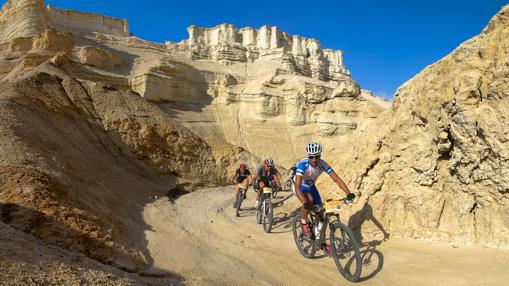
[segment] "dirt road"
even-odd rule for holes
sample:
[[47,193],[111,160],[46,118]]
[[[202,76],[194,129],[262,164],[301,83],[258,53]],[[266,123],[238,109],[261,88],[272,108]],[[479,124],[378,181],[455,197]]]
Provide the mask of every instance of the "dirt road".
[[[182,196],[173,202],[166,198],[162,198],[144,208],[144,219],[153,229],[145,233],[149,250],[155,263],[149,273],[154,274],[172,273],[183,277],[188,285],[344,285],[352,284],[339,275],[333,260],[327,257],[312,259],[304,259],[296,249],[291,229],[291,208],[288,203],[296,198],[291,198],[275,209],[276,224],[271,234],[265,233],[261,225],[255,224],[254,195],[250,192],[240,217],[236,217],[232,208],[233,196],[231,187],[225,187],[203,190]],[[509,251],[470,247],[453,248],[451,244],[425,242],[392,238],[385,242],[373,241],[364,241],[362,249],[364,262],[360,285],[507,285],[509,273],[506,268],[509,264]]]

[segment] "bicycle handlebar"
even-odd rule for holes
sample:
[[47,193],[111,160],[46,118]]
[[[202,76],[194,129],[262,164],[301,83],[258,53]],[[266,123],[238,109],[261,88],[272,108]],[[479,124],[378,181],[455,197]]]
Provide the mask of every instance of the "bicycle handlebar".
[[[320,204],[322,205],[313,205],[311,211],[318,213],[324,210],[325,210],[324,205],[325,204]],[[341,201],[346,205],[353,203],[353,201],[350,201],[345,198],[340,200]]]

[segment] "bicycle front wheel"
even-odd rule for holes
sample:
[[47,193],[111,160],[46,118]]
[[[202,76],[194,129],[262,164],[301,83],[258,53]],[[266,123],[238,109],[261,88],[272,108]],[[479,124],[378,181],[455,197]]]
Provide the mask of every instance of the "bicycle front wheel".
[[[316,243],[314,237],[311,233],[307,234],[303,232],[301,224],[301,218],[300,209],[296,209],[297,214],[294,217],[292,223],[292,229],[295,242],[297,247],[299,251],[304,257],[308,258],[312,258],[315,254],[317,250]],[[309,215],[308,218],[309,220]]]
[[263,211],[263,223],[264,231],[268,233],[270,232],[273,224],[273,206],[270,198],[268,198],[264,200]]
[[237,193],[237,197],[236,212],[236,216],[239,217],[239,213],[240,213],[241,206],[243,199],[243,194],[241,190],[238,190]]
[[337,220],[329,226],[331,227],[330,236],[331,252],[339,272],[348,280],[354,282],[358,281],[360,277],[362,267],[359,246],[351,230],[347,226]]
[[260,198],[261,202],[258,205],[256,209],[256,222],[259,224],[263,223],[262,222],[263,216],[262,209],[263,197]]

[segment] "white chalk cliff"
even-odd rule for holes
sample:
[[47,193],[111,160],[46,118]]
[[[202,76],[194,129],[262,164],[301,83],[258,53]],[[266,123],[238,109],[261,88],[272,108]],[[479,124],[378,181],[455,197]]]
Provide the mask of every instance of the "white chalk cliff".
[[[44,33],[54,35],[50,44],[60,43],[70,61],[68,69],[79,78],[97,81],[105,81],[117,87],[132,89],[148,100],[159,102],[162,109],[214,146],[229,143],[240,146],[259,156],[274,156],[280,163],[289,164],[303,156],[303,146],[310,140],[320,140],[332,148],[345,149],[350,143],[349,136],[363,128],[388,106],[377,104],[363,96],[359,87],[343,64],[342,51],[323,49],[318,41],[282,32],[276,27],[264,26],[257,30],[249,27],[237,29],[233,25],[223,24],[213,28],[188,27],[189,39],[177,43],[167,42],[163,45],[142,40],[129,34],[127,21],[95,14],[64,10],[44,5],[42,0],[7,1],[0,16],[0,40],[9,45],[9,51],[30,52],[31,60],[25,59],[26,65],[35,65],[56,54],[57,48],[51,53],[38,49],[34,41]],[[12,68],[8,62],[3,73],[8,73]],[[55,31],[73,34],[62,34]]]

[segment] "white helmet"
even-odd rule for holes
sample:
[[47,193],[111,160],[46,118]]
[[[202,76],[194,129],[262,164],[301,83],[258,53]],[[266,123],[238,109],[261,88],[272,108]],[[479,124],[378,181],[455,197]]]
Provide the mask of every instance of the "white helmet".
[[306,151],[309,156],[313,156],[317,155],[317,156],[321,155],[322,149],[321,145],[317,142],[312,142],[308,144],[305,149],[306,149]]
[[269,157],[265,159],[264,162],[265,164],[271,167],[275,166],[274,165],[273,159],[270,157]]

